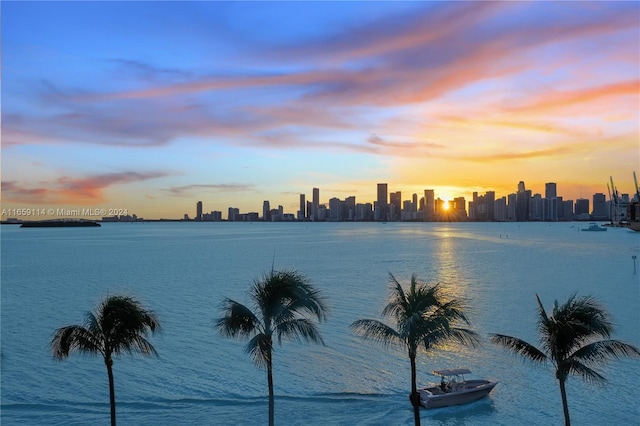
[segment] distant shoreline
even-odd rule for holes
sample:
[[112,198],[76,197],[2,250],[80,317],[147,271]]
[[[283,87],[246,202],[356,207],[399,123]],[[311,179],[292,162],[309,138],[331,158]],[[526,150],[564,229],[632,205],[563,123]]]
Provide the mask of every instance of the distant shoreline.
[[187,220],[183,219],[148,219],[113,221],[115,220],[95,220],[80,218],[64,218],[62,219],[32,220],[25,220],[13,219],[0,221],[0,225],[19,225],[26,223],[49,221],[88,221],[100,223],[121,223],[125,224],[138,223],[165,223],[167,222],[174,223],[178,222],[183,223],[378,223],[382,224],[393,223],[565,223],[606,222],[603,226],[620,227],[629,227],[629,225],[613,225],[610,220],[580,219],[565,221],[475,221],[469,220],[463,221],[459,220],[455,221],[432,221],[414,220],[382,221],[332,221],[328,220],[322,221],[301,221],[297,220],[287,221],[231,221],[227,220],[207,221],[200,221],[191,219]]

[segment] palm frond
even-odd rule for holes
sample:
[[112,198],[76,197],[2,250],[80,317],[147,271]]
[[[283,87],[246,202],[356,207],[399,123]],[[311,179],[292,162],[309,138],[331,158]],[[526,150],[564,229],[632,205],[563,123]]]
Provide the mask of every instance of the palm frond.
[[557,378],[561,377],[566,379],[571,372],[576,375],[589,382],[596,383],[602,383],[606,382],[606,378],[592,368],[576,359],[569,359],[564,361],[556,373]]
[[613,326],[609,315],[602,305],[592,296],[586,296],[577,298],[574,293],[567,302],[559,306],[554,314],[555,319],[560,323],[565,324],[570,331],[574,336],[574,341],[579,342],[583,342],[595,337],[608,338],[611,336]]
[[410,309],[405,291],[399,281],[389,272],[390,295],[388,304],[385,307],[382,312],[382,317],[392,316],[397,320],[402,316],[404,312],[410,311]]
[[522,356],[535,362],[545,362],[548,356],[534,346],[523,340],[510,336],[498,334],[491,334],[491,341],[496,344],[502,346],[510,351]]
[[58,328],[54,333],[51,343],[51,347],[53,354],[56,359],[63,359],[69,356],[73,352],[78,351],[92,354],[103,353],[103,348],[102,341],[88,329],[84,327],[75,325]]
[[369,319],[361,319],[352,323],[350,327],[354,332],[365,338],[383,346],[387,346],[393,344],[401,344],[404,340],[402,336],[393,328],[377,320]]
[[275,330],[278,340],[280,344],[283,338],[292,339],[298,341],[308,341],[324,345],[324,342],[315,324],[305,318],[296,319],[278,324],[277,328]]
[[586,364],[600,363],[615,359],[619,359],[625,357],[640,357],[640,351],[637,347],[621,341],[615,340],[604,340],[602,341],[593,342],[582,347],[572,354],[571,358]]
[[480,342],[478,333],[471,329],[454,327],[450,329],[450,338],[462,344],[471,346],[476,347],[480,345]]
[[216,321],[216,327],[221,334],[228,337],[245,337],[250,335],[260,328],[260,321],[252,311],[244,305],[233,300],[226,298],[221,305],[223,316]]
[[143,355],[150,356],[158,356],[157,352],[153,345],[144,337],[138,334],[133,334],[122,340],[120,344],[113,347],[113,352],[114,354],[138,352]]
[[266,368],[269,362],[271,362],[272,357],[273,345],[271,336],[261,333],[259,333],[250,339],[245,347],[245,352],[249,354],[258,368]]

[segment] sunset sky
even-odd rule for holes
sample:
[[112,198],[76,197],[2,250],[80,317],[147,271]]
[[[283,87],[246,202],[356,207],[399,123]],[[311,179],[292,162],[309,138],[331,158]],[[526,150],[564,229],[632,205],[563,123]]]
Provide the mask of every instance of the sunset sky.
[[589,198],[596,192],[606,193],[610,175],[620,192],[634,194],[633,172],[640,173],[640,2],[592,2],[2,2],[2,208],[120,208],[147,218],[180,218],[185,212],[194,217],[196,201],[203,200],[205,212],[236,207],[242,212],[261,212],[263,199],[295,214],[301,192],[310,200],[313,186],[320,188],[321,202],[355,195],[357,202],[373,202],[378,181],[388,183],[389,191],[402,191],[403,200],[430,188],[443,200],[493,190],[498,198],[515,192],[521,179],[532,192],[544,194],[544,182],[555,182],[563,199]]

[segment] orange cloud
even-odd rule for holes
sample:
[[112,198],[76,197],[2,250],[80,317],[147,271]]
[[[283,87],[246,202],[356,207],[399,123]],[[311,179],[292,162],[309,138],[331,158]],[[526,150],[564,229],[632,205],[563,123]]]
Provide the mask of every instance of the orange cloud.
[[588,103],[604,98],[627,96],[632,96],[636,98],[636,105],[638,105],[637,100],[640,96],[640,79],[619,82],[576,90],[568,91],[553,91],[541,94],[539,98],[519,106],[508,108],[517,111],[540,111],[546,113],[551,109],[561,108]]
[[131,183],[168,176],[167,172],[148,172],[144,173],[132,172],[122,172],[98,175],[82,178],[77,178],[66,176],[60,177],[45,187],[29,188],[15,181],[2,182],[2,194],[6,201],[40,204],[46,203],[55,204],[69,203],[74,204],[86,202],[94,204],[105,201],[104,191],[112,185]]

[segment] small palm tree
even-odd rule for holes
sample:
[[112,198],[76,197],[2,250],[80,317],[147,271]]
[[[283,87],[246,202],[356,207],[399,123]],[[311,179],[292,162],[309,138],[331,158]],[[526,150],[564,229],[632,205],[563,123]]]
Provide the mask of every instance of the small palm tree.
[[274,398],[272,360],[274,337],[280,345],[283,339],[303,340],[323,344],[323,340],[315,323],[310,320],[309,316],[315,317],[319,322],[324,321],[328,309],[318,290],[313,287],[305,276],[298,272],[290,270],[276,271],[272,269],[270,273],[264,275],[262,279],[254,281],[250,296],[254,305],[252,309],[227,297],[222,304],[222,317],[218,319],[216,325],[219,332],[226,337],[249,339],[245,351],[251,355],[256,365],[260,368],[266,367],[269,397],[269,424],[274,425]]
[[396,329],[377,320],[369,319],[360,319],[351,324],[352,330],[364,337],[386,346],[390,344],[398,344],[406,349],[409,357],[411,369],[411,401],[414,408],[414,420],[416,425],[420,425],[420,416],[419,412],[420,400],[416,382],[416,356],[421,345],[426,351],[450,341],[455,341],[465,344],[476,345],[478,341],[476,332],[465,328],[457,327],[458,323],[470,324],[464,312],[465,307],[462,301],[454,298],[447,299],[440,284],[430,285],[418,281],[414,273],[412,277],[408,293],[390,272],[390,284],[391,290],[389,300],[382,313],[383,317],[394,317],[396,324]]
[[156,351],[147,338],[148,331],[154,332],[159,329],[159,324],[155,315],[141,306],[139,302],[130,297],[122,296],[110,296],[98,305],[95,313],[91,312],[86,313],[85,325],[71,325],[57,329],[52,339],[51,344],[54,357],[60,360],[68,357],[70,353],[75,351],[102,355],[107,369],[109,385],[111,416],[111,425],[116,426],[116,414],[114,381],[112,368],[113,364],[113,356],[124,352],[131,353],[136,351],[146,355],[157,355]]
[[[624,342],[609,339],[614,330],[609,315],[599,302],[591,296],[578,297],[574,293],[562,306],[556,301],[551,316],[547,315],[538,295],[536,295],[538,306],[538,329],[542,350],[518,338],[499,334],[492,334],[492,341],[515,353],[537,362],[543,363],[549,359],[553,364],[559,384],[566,426],[570,426],[570,421],[565,384],[570,374],[579,376],[588,381],[595,382],[606,382],[605,377],[592,368],[599,363],[612,359],[617,359],[624,356],[640,356],[638,348]],[[603,337],[607,340],[596,340]]]

